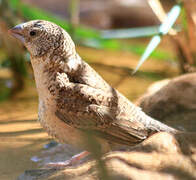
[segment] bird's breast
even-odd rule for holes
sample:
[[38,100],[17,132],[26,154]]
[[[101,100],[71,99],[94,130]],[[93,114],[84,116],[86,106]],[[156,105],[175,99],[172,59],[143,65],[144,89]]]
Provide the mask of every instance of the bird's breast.
[[38,115],[40,123],[45,130],[46,130],[49,135],[57,139],[59,142],[73,145],[73,146],[81,148],[81,146],[82,148],[84,143],[82,140],[82,135],[80,131],[68,125],[61,120],[55,115],[56,109],[56,108],[55,104],[48,103],[41,99],[39,101],[39,110]]

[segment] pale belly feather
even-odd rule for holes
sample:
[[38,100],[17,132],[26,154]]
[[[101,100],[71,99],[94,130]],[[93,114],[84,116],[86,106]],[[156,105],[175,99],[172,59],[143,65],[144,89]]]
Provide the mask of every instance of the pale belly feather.
[[39,100],[39,111],[38,113],[39,121],[42,126],[47,132],[49,135],[55,138],[61,143],[71,144],[72,145],[76,147],[80,147],[84,144],[83,143],[82,133],[78,130],[68,125],[56,117],[55,113],[55,109],[56,109],[55,105],[49,105],[43,101],[41,100]]

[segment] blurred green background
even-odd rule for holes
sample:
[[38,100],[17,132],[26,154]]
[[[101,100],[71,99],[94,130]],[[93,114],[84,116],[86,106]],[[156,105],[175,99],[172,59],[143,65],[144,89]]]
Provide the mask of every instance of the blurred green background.
[[[195,33],[196,19],[195,13],[196,9],[196,2],[192,0],[185,1],[181,0],[123,0],[121,1],[115,0],[33,0],[0,0],[0,124],[1,128],[0,133],[0,154],[3,154],[0,166],[1,171],[0,179],[11,179],[28,168],[32,168],[36,165],[28,159],[39,151],[43,144],[47,143],[50,139],[36,121],[37,117],[37,108],[38,100],[31,67],[29,54],[22,45],[7,33],[8,29],[18,24],[29,20],[38,19],[43,19],[51,21],[63,27],[72,37],[77,46],[77,50],[81,57],[100,73],[105,80],[131,100],[137,99],[140,95],[144,93],[149,85],[156,81],[177,76],[183,73],[195,72],[196,58],[196,37]],[[164,23],[164,19],[169,11],[178,4],[181,9],[180,14],[171,30],[166,34],[161,33],[159,27]],[[154,49],[148,59],[134,76],[132,74],[139,60],[145,51],[151,39],[157,35],[161,37],[160,44]],[[14,160],[11,163],[7,160],[11,158]],[[170,20],[175,18],[171,16]],[[10,151],[14,148],[16,151]]]

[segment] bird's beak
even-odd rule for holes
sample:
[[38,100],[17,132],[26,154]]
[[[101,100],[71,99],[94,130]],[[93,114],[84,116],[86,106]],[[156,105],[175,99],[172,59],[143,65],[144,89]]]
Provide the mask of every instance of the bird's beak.
[[19,39],[23,44],[25,40],[23,34],[23,26],[24,25],[20,24],[14,27],[8,31],[12,36],[18,39]]

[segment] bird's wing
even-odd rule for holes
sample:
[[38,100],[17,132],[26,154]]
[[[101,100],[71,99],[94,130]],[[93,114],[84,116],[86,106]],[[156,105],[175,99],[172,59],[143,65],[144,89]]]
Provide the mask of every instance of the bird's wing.
[[84,111],[79,113],[79,115],[73,114],[71,115],[65,111],[61,111],[57,110],[56,112],[56,116],[67,124],[71,126],[79,129],[85,131],[91,132],[99,137],[103,138],[115,143],[127,145],[133,145],[137,144],[143,140],[147,138],[147,132],[146,132],[138,127],[136,122],[132,122],[126,119],[121,119],[118,123],[118,120],[113,118],[108,107],[95,105],[88,105],[88,110],[84,110]]
[[128,113],[124,116],[119,116],[120,110],[119,112],[118,97],[114,92],[113,88],[111,93],[106,93],[102,90],[94,88],[84,84],[74,83],[65,81],[59,90],[59,94],[57,100],[57,109],[56,113],[57,117],[63,121],[67,124],[73,127],[83,130],[87,130],[91,131],[98,136],[102,137],[111,141],[121,144],[125,144],[129,145],[134,144],[139,142],[147,137],[147,132],[143,129],[143,124],[135,120],[130,120],[131,114]]

